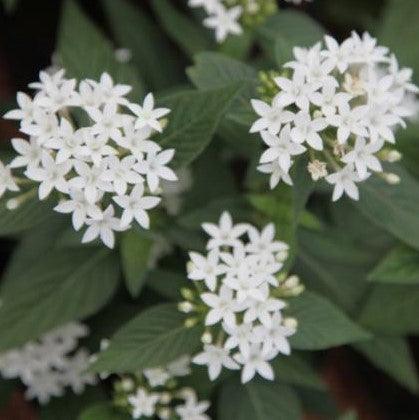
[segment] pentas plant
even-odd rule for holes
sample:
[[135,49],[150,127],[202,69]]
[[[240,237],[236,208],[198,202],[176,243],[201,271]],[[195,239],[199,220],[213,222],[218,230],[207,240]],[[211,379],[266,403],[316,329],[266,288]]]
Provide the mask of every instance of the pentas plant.
[[180,386],[178,378],[191,374],[190,361],[190,357],[183,356],[163,367],[147,369],[134,375],[125,375],[118,379],[114,384],[114,393],[113,402],[116,407],[130,415],[134,419],[146,417],[158,418],[163,420],[175,418],[181,420],[209,420],[209,418],[205,413],[211,405],[208,401],[199,401],[197,394],[192,388]]
[[[207,366],[210,380],[215,380],[220,374],[223,367],[233,370],[241,369],[241,379],[243,383],[250,381],[257,373],[266,379],[274,380],[274,373],[269,362],[279,354],[288,355],[292,352],[287,338],[296,333],[297,321],[293,318],[284,316],[283,312],[287,306],[285,298],[298,295],[303,289],[297,276],[288,277],[281,270],[288,255],[288,244],[275,240],[275,230],[273,224],[269,224],[261,231],[248,224],[233,224],[231,216],[227,211],[221,215],[218,225],[205,223],[201,226],[210,237],[207,243],[208,255],[190,252],[190,261],[187,266],[188,276],[195,284],[197,290],[187,289],[181,291],[186,300],[179,305],[180,311],[195,314],[186,321],[189,326],[201,321],[207,326],[202,338],[204,349],[192,359],[194,363]],[[246,234],[248,241],[242,239]]]
[[259,171],[270,175],[270,186],[273,190],[280,180],[292,186],[290,170],[298,155],[307,154],[310,159],[307,168],[313,180],[317,181],[323,178],[334,187],[332,200],[336,201],[344,194],[355,200],[359,199],[358,183],[365,181],[372,173],[378,173],[390,184],[399,183],[397,175],[383,172],[382,161],[393,162],[399,160],[401,155],[389,146],[396,143],[395,130],[399,127],[406,127],[406,119],[415,115],[417,110],[416,96],[419,90],[412,82],[412,69],[400,68],[395,56],[390,54],[388,48],[377,45],[377,41],[366,32],[362,37],[354,33],[340,44],[330,36],[325,36],[323,45],[319,42],[310,49],[294,47],[294,60],[285,64],[279,74],[264,75],[264,100],[255,99],[251,101],[258,118],[250,129],[250,133],[259,133],[267,148],[260,157]]
[[0,374],[5,379],[19,378],[26,387],[25,398],[30,399],[37,399],[40,404],[47,404],[52,397],[59,397],[64,395],[66,387],[70,387],[74,393],[81,394],[84,390],[86,385],[96,385],[96,376],[87,372],[90,362],[90,356],[87,350],[81,348],[76,351],[78,340],[88,335],[89,331],[87,327],[78,323],[70,323],[46,333],[36,341],[29,342],[20,348],[13,349],[0,355]]
[[241,35],[244,27],[252,27],[261,23],[269,16],[274,14],[277,10],[277,6],[276,1],[272,0],[188,0],[188,6],[195,8],[202,8],[208,16],[203,22],[204,26],[214,30],[217,42],[222,42],[230,35]]
[[[58,200],[55,211],[72,214],[72,224],[76,231],[87,225],[82,241],[87,243],[99,237],[105,245],[112,248],[115,241],[114,232],[127,230],[133,222],[148,230],[150,221],[147,211],[157,206],[161,200],[161,180],[176,181],[177,175],[167,166],[174,156],[174,149],[164,149],[152,139],[154,133],[162,132],[165,122],[161,119],[171,111],[165,108],[155,108],[154,98],[151,92],[146,96],[142,105],[129,102],[126,96],[131,90],[129,85],[115,84],[107,73],[103,73],[99,81],[87,79],[80,81],[78,88],[76,79],[67,79],[63,69],[53,74],[40,72],[40,81],[28,86],[36,90],[33,98],[21,92],[17,94],[19,109],[9,111],[3,118],[20,120],[20,131],[29,136],[28,140],[21,138],[12,138],[12,144],[18,155],[6,166],[0,165],[1,195],[7,190],[14,192],[24,190],[21,194],[9,200],[7,204],[10,209],[14,209],[36,193],[37,183],[39,200],[44,200],[54,192]],[[22,172],[17,176],[11,174],[11,169]]]

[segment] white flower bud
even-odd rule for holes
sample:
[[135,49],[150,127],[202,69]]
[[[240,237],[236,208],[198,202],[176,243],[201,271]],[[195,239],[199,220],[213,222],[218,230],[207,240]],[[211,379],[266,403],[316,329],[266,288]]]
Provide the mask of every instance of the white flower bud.
[[391,163],[397,162],[401,160],[402,156],[402,155],[399,151],[395,150],[390,150],[387,155],[386,158],[387,161]]
[[300,280],[298,276],[297,275],[293,275],[289,277],[288,278],[284,283],[284,286],[289,289],[293,289],[299,286],[300,284]]
[[127,63],[131,60],[132,56],[132,53],[130,49],[126,48],[119,48],[114,51],[115,60],[121,63]]
[[276,260],[279,262],[283,262],[287,260],[289,255],[289,251],[287,250],[282,250],[276,254]]
[[160,403],[161,403],[165,405],[169,404],[172,399],[172,397],[170,393],[168,392],[164,392],[160,394],[160,398],[159,399]]
[[201,342],[205,344],[211,344],[212,342],[212,335],[209,331],[205,331],[201,337]]
[[178,304],[178,310],[184,313],[191,313],[194,309],[194,305],[187,301],[185,301]]
[[164,407],[166,408],[160,408],[157,413],[160,419],[165,420],[170,418],[172,413],[172,411],[168,408]]
[[6,208],[9,210],[14,210],[18,208],[20,204],[19,200],[14,198],[10,199],[6,202]]
[[126,392],[130,392],[134,390],[135,385],[133,380],[130,378],[123,378],[121,381],[121,386],[122,390]]
[[298,326],[298,322],[295,318],[289,317],[287,318],[285,318],[283,322],[284,327],[294,330],[296,330]]
[[391,185],[396,185],[400,184],[400,178],[397,174],[391,173],[384,173],[383,176],[386,182]]

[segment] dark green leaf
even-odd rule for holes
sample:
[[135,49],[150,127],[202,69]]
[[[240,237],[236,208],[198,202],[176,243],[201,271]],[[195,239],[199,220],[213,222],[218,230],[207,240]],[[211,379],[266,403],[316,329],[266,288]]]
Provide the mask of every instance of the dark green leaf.
[[124,275],[125,283],[130,294],[134,297],[138,296],[144,284],[149,267],[150,253],[153,243],[152,239],[134,230],[130,230],[122,236],[120,248],[121,254],[121,262]]
[[181,296],[180,292],[181,288],[185,287],[190,286],[190,281],[187,279],[185,274],[182,274],[165,270],[157,269],[159,270],[151,270],[146,277],[146,283],[149,288],[155,291],[161,295],[171,300],[177,301],[181,300]]
[[364,330],[348,318],[340,309],[324,298],[312,292],[305,291],[301,296],[290,301],[289,312],[297,319],[298,323],[297,333],[291,337],[291,344],[293,348],[308,350],[319,350],[364,340],[370,338],[369,333]]
[[99,79],[101,74],[106,71],[113,77],[115,82],[120,83],[125,83],[133,86],[133,90],[130,94],[130,98],[137,100],[143,93],[143,89],[137,73],[131,65],[116,61],[113,47],[98,28],[88,19],[78,5],[72,0],[67,0],[64,5],[61,23],[59,31],[57,51],[63,66],[66,70],[68,75],[79,79],[88,78]]
[[116,408],[109,404],[104,402],[90,406],[83,411],[77,419],[78,420],[128,420],[132,418],[129,414],[123,413]]
[[117,259],[108,250],[100,249],[71,249],[50,251],[24,270],[16,275],[15,281],[2,291],[1,295],[2,305],[0,309],[0,326],[3,332],[0,338],[0,349],[3,350],[20,345],[30,340],[38,337],[52,328],[73,320],[80,319],[93,314],[105,304],[113,294],[118,283],[119,267]]
[[238,92],[240,87],[236,85],[228,88],[204,91],[188,91],[176,94],[165,99],[163,104],[172,110],[169,116],[169,124],[158,141],[162,147],[167,148],[174,147],[176,152],[173,164],[178,167],[187,165],[191,162],[208,146],[225,111]]
[[162,304],[153,307],[141,313],[118,331],[112,339],[109,348],[100,355],[98,361],[93,365],[93,369],[98,372],[102,371],[119,372],[134,372],[145,368],[162,366],[182,355],[192,353],[200,343],[201,328],[197,326],[190,328],[184,327],[185,316],[179,312],[175,304]]
[[223,385],[217,409],[219,420],[230,420],[234,419],[241,420],[300,420],[302,417],[300,403],[295,393],[289,387],[273,382],[253,380],[244,386],[237,381],[229,381]]
[[409,345],[406,339],[397,337],[377,337],[372,340],[358,343],[353,346],[368,359],[374,365],[385,372],[412,392],[418,392],[419,386],[415,363],[409,348]]
[[419,284],[419,252],[405,246],[397,246],[390,251],[380,262],[369,275],[369,280],[382,283],[407,284]]

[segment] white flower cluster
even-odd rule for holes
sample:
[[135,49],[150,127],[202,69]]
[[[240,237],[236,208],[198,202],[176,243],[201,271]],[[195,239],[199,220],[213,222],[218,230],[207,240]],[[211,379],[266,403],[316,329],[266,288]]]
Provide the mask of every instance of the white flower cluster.
[[[205,314],[205,323],[207,329],[202,338],[205,350],[193,358],[194,363],[208,366],[209,378],[215,381],[224,366],[228,369],[241,369],[241,377],[243,384],[252,379],[256,373],[269,380],[274,380],[274,373],[269,362],[280,353],[288,355],[291,349],[287,338],[295,333],[297,325],[295,319],[284,317],[282,311],[286,306],[285,300],[278,298],[297,294],[302,290],[295,275],[286,280],[278,274],[288,255],[288,245],[274,239],[275,231],[273,224],[267,225],[261,232],[251,225],[245,224],[234,225],[230,213],[224,212],[221,216],[219,225],[204,223],[203,228],[211,237],[207,244],[208,254],[204,256],[195,252],[190,252],[191,260],[188,264],[188,278],[194,281],[199,293],[195,300],[190,289],[183,293],[187,300],[178,306],[181,311],[189,313]],[[247,243],[240,238],[245,234],[250,238]]]
[[[99,237],[109,248],[114,246],[114,232],[128,229],[134,220],[145,229],[149,228],[148,210],[157,206],[161,200],[159,196],[161,180],[177,181],[176,175],[167,165],[174,156],[174,149],[163,150],[150,136],[164,129],[160,119],[171,111],[165,108],[154,108],[154,98],[151,93],[146,96],[142,106],[129,102],[126,98],[132,87],[115,83],[107,73],[103,73],[99,82],[90,79],[82,80],[77,87],[76,79],[66,79],[63,69],[54,74],[40,72],[40,82],[29,84],[36,92],[34,99],[23,93],[17,93],[17,100],[20,108],[7,113],[4,118],[20,120],[20,131],[29,136],[29,141],[21,138],[12,139],[12,145],[19,155],[7,167],[0,165],[0,184],[2,189],[17,190],[19,182],[25,184],[30,180],[39,183],[38,195],[41,200],[47,198],[53,190],[59,191],[61,199],[55,210],[61,213],[71,213],[74,230],[80,230],[83,225],[88,225],[82,242],[89,242]],[[23,168],[25,178],[12,178],[10,168]],[[27,197],[28,193],[9,201],[9,208],[15,208]],[[121,216],[117,217],[112,201],[118,205]]]
[[135,378],[126,376],[114,384],[116,393],[114,400],[116,405],[121,407],[127,408],[133,419],[148,417],[156,417],[163,420],[174,418],[175,416],[181,420],[209,420],[209,418],[205,413],[208,409],[210,405],[208,401],[198,401],[196,392],[192,389],[188,388],[178,388],[176,378],[188,375],[190,374],[190,356],[183,356],[178,359],[170,363],[165,367],[146,369],[141,373],[135,376]]
[[71,323],[49,332],[36,341],[29,342],[21,348],[8,351],[0,356],[0,373],[5,379],[18,378],[28,387],[25,394],[27,399],[35,398],[42,404],[48,403],[51,397],[59,397],[64,395],[65,387],[70,386],[75,394],[80,394],[84,391],[85,385],[93,385],[97,382],[95,376],[85,371],[89,366],[89,353],[84,349],[80,349],[75,352],[79,339],[88,334],[88,329],[83,324]]
[[[412,69],[400,68],[394,55],[390,55],[388,49],[377,45],[377,41],[366,33],[361,37],[354,32],[351,36],[340,44],[333,37],[325,36],[325,49],[320,42],[309,49],[294,48],[294,60],[286,64],[282,75],[273,79],[278,87],[270,104],[258,99],[252,100],[252,106],[259,117],[249,131],[253,133],[259,132],[268,149],[262,154],[258,171],[271,175],[270,185],[273,189],[281,179],[290,186],[292,182],[289,173],[294,157],[307,152],[310,158],[308,169],[314,181],[325,177],[327,182],[334,185],[333,200],[337,200],[345,193],[355,201],[360,197],[356,183],[366,180],[372,172],[383,172],[380,160],[392,162],[400,158],[398,151],[385,148],[386,143],[395,144],[395,129],[399,126],[405,127],[405,119],[414,116],[417,110],[416,95],[419,90],[412,82]],[[398,181],[394,174],[381,173],[390,184]],[[288,77],[290,69],[293,75]]]

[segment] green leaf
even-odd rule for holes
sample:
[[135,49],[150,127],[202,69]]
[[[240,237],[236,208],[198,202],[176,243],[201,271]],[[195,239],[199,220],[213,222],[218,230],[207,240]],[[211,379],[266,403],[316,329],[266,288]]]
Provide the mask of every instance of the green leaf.
[[18,5],[19,1],[19,0],[2,0],[3,7],[4,7],[7,13],[13,13],[16,9]]
[[408,343],[406,339],[397,337],[377,337],[372,340],[354,344],[354,348],[364,355],[370,362],[378,368],[384,371],[402,385],[411,391],[416,393],[419,388],[419,384],[414,360],[410,351]]
[[405,243],[419,250],[419,183],[411,176],[399,165],[393,164],[390,170],[400,176],[401,181],[399,185],[390,185],[377,176],[371,177],[368,181],[363,183],[360,187],[361,192],[359,201],[355,204],[372,222],[386,230]]
[[292,385],[296,385],[319,390],[324,390],[325,386],[316,372],[304,358],[300,355],[294,353],[286,357],[276,357],[271,363],[275,373],[275,377],[277,381]]
[[160,24],[169,36],[179,47],[187,55],[191,56],[201,51],[213,49],[214,42],[209,31],[205,30],[203,26],[199,23],[195,22],[183,14],[174,7],[172,3],[166,0],[153,0],[150,4],[156,14]]
[[128,420],[132,418],[129,414],[126,414],[121,412],[110,404],[105,402],[103,403],[95,404],[85,409],[76,420]]
[[6,205],[7,199],[0,200],[0,236],[7,236],[16,235],[28,230],[38,225],[52,216],[51,201],[39,201],[37,196],[33,198],[29,199],[20,205],[17,209],[13,210],[7,209]]
[[139,294],[144,284],[149,267],[150,253],[153,244],[153,240],[135,230],[131,230],[123,234],[121,241],[120,251],[121,253],[121,263],[125,281],[128,290],[133,297],[137,297]]
[[147,85],[152,90],[168,88],[181,79],[183,75],[183,70],[178,57],[172,46],[166,38],[157,28],[155,23],[147,15],[144,9],[136,7],[126,0],[114,1],[116,0],[102,0],[109,21],[113,32],[119,45],[130,50],[132,54],[132,60]]
[[222,386],[221,393],[218,404],[217,411],[219,420],[229,420],[233,419],[242,420],[300,420],[302,417],[300,403],[295,393],[289,387],[273,382],[254,380],[244,385],[241,384],[237,381],[229,381]]
[[4,350],[21,345],[60,325],[73,320],[78,320],[93,314],[108,302],[117,287],[119,274],[119,267],[117,259],[108,250],[100,249],[68,249],[50,251],[16,276],[14,282],[1,292],[1,299],[3,303],[0,309],[0,326],[3,332],[0,337],[0,349]]
[[135,372],[145,368],[162,366],[184,354],[191,354],[200,343],[201,329],[198,325],[189,329],[184,326],[185,316],[179,312],[175,304],[161,304],[148,309],[129,322],[118,331],[112,339],[109,348],[100,355],[98,361],[91,367],[97,372],[105,371],[116,372]]
[[419,16],[419,11],[416,0],[389,0],[386,5],[384,15],[381,20],[382,24],[378,34],[379,42],[389,48],[403,64],[413,68],[417,80],[419,69],[419,53],[418,49],[414,47],[419,36],[419,30],[417,23]]
[[419,252],[405,246],[397,246],[390,251],[380,262],[369,275],[368,279],[375,282],[401,284],[419,284]]
[[360,312],[360,316],[358,320],[361,324],[375,332],[388,335],[405,335],[413,333],[419,333],[419,325],[418,321],[419,315],[419,286],[413,285],[377,285],[372,291]]
[[146,283],[148,287],[158,293],[162,296],[170,300],[179,301],[181,298],[180,290],[184,287],[190,286],[190,282],[187,278],[185,274],[158,269],[156,270],[151,270],[146,277]]
[[306,291],[301,296],[290,301],[289,313],[298,320],[298,326],[296,334],[290,338],[291,346],[296,349],[309,350],[319,350],[369,339],[371,335],[349,319],[341,310],[326,299],[312,292]]
[[98,80],[103,72],[107,72],[113,77],[115,82],[120,83],[125,83],[131,85],[133,89],[129,96],[133,99],[137,100],[143,93],[143,88],[141,82],[135,69],[129,64],[116,61],[113,47],[103,34],[85,15],[78,5],[72,0],[67,0],[64,5],[60,28],[59,30],[57,51],[63,66],[66,70],[68,75],[78,79],[89,78]]
[[324,29],[313,19],[301,12],[291,10],[279,11],[279,13],[268,18],[264,24],[258,28],[258,32],[260,41],[263,46],[277,62],[278,66],[281,66],[292,58],[292,48],[297,46],[302,47],[310,47],[322,39],[325,33]]
[[228,88],[204,91],[190,91],[182,92],[166,98],[162,103],[173,111],[169,114],[169,123],[163,134],[159,136],[158,142],[162,147],[167,148],[172,147],[176,149],[175,157],[172,164],[179,167],[188,165],[208,146],[225,111],[239,90],[239,86],[236,85]]

